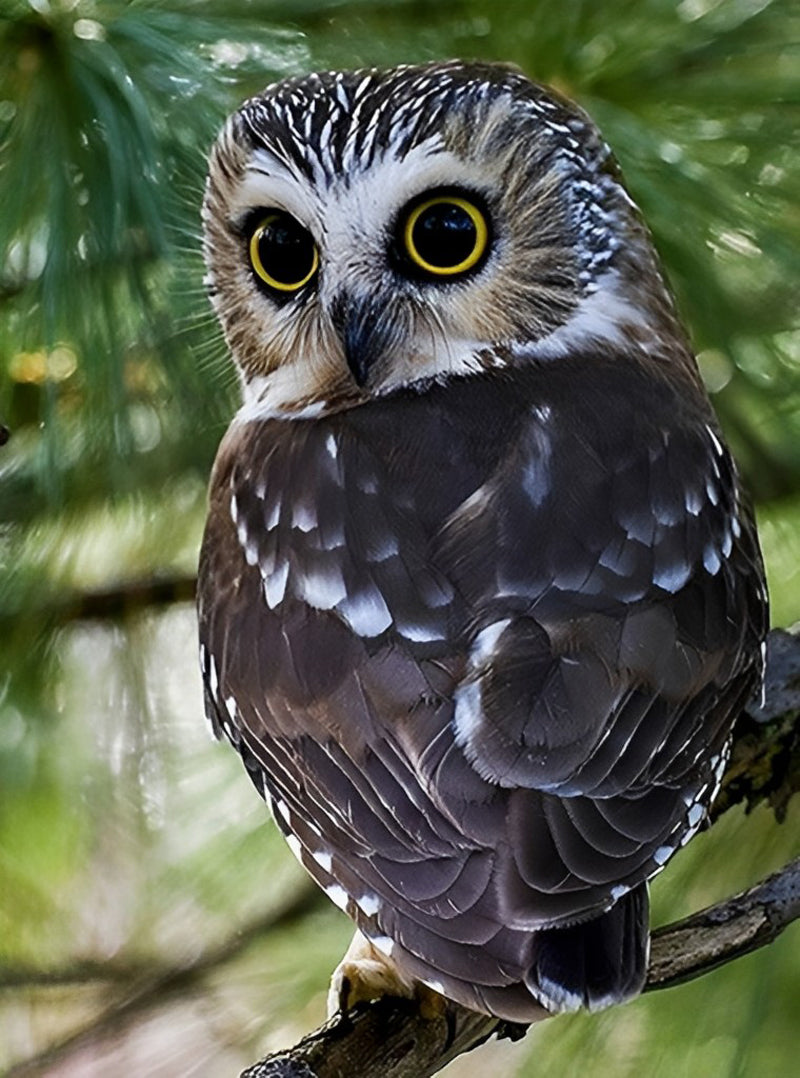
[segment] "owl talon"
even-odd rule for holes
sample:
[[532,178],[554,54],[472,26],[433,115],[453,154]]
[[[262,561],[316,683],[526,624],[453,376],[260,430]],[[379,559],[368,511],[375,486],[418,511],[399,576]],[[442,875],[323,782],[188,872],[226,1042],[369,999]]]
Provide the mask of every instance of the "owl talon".
[[[370,941],[357,931],[346,953],[332,975],[327,1000],[327,1012],[329,1019],[338,1013],[345,1015],[358,1003],[370,1001],[383,996],[390,996],[413,999],[421,986],[400,972],[395,963],[372,945]],[[420,1009],[428,1005],[420,995]]]

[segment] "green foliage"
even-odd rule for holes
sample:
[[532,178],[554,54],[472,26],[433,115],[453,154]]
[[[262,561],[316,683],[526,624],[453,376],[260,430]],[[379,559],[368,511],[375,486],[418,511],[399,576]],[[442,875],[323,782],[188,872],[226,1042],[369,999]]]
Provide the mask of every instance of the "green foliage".
[[[191,612],[181,607],[99,623],[77,620],[86,593],[132,577],[191,577],[204,509],[204,486],[216,444],[236,402],[235,379],[203,295],[198,223],[207,149],[224,114],[274,78],[314,68],[399,63],[460,55],[513,62],[581,102],[600,124],[649,223],[699,350],[703,372],[759,506],[777,623],[800,619],[800,338],[796,294],[800,256],[800,9],[790,0],[513,0],[498,6],[483,0],[353,0],[112,2],[108,0],[0,0],[0,419],[13,433],[0,452],[0,629],[6,673],[0,679],[0,965],[73,970],[80,959],[127,969],[181,962],[301,886],[234,758],[203,740]],[[758,1076],[790,1070],[798,970],[787,945],[755,957],[702,981],[604,1016],[553,1022],[513,1054],[519,1074],[687,1074]],[[284,1043],[320,1018],[323,983],[349,930],[327,909],[310,926],[299,924],[206,979],[202,990],[218,1021],[212,1036],[201,1022],[169,1030],[176,1045],[172,1068],[154,1047],[144,1070],[156,1076],[189,1072],[192,1051],[202,1073],[235,1073],[277,1027]],[[658,916],[664,921],[773,869],[790,850],[793,831],[760,817],[734,819],[691,846],[656,886]],[[0,1009],[0,1068],[98,1015],[105,995],[103,976],[85,976],[51,1000],[34,986]],[[112,1043],[90,1074],[113,1073],[127,1045],[164,1044],[145,1023]]]
[[204,4],[80,4],[15,6],[0,24],[0,200],[4,208],[0,224],[0,299],[3,309],[0,406],[14,432],[2,511],[5,520],[27,519],[58,504],[82,504],[166,481],[179,468],[206,472],[219,426],[232,405],[231,377],[217,361],[221,354],[203,302],[198,247],[198,208],[204,181],[204,154],[245,79],[271,77],[296,67],[307,57],[299,36],[240,13],[203,11]]

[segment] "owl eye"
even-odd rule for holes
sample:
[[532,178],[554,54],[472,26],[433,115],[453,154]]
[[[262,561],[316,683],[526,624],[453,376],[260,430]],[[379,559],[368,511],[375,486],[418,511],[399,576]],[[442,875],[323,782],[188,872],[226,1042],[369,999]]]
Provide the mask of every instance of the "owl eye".
[[319,260],[318,249],[310,232],[288,213],[281,211],[273,211],[267,213],[254,230],[249,241],[249,254],[252,267],[259,278],[270,288],[284,293],[296,291],[311,280],[318,268]]
[[413,264],[427,273],[441,277],[463,274],[475,267],[486,251],[489,243],[489,229],[485,215],[477,206],[465,198],[453,195],[439,195],[425,200],[415,206],[407,216],[402,234],[405,251]]

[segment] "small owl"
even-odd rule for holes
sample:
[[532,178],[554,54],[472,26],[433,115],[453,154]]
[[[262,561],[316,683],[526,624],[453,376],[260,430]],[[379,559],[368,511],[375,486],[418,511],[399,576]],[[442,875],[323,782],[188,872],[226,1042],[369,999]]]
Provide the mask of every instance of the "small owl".
[[759,685],[767,614],[763,571],[753,523],[645,228],[607,146],[582,110],[504,65],[449,63],[313,75],[277,83],[243,105],[226,123],[212,152],[203,212],[208,288],[241,378],[244,402],[219,448],[198,577],[201,658],[208,714],[216,732],[230,740],[304,868],[357,925],[356,938],[332,982],[334,1006],[381,994],[432,990],[475,1010],[513,1021],[625,1001],[643,988],[648,952],[648,882],[701,826],[725,768],[734,719]]

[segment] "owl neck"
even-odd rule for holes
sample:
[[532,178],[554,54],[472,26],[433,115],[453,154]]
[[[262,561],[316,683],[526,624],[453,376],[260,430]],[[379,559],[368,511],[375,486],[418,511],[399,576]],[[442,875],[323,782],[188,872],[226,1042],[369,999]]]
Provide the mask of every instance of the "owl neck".
[[629,354],[643,360],[667,363],[694,372],[695,364],[689,341],[676,312],[673,299],[659,271],[654,257],[646,253],[619,256],[613,265],[592,282],[565,322],[550,334],[537,341],[514,345],[514,355],[541,360],[558,360],[584,350]]

